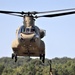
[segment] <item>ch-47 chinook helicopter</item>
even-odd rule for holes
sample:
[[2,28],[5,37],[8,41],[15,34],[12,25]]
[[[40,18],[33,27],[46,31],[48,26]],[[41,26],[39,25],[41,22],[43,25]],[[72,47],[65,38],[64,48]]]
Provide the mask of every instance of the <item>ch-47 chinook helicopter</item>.
[[[40,57],[40,58],[44,64],[45,58],[45,44],[43,40],[42,39],[45,35],[45,30],[38,28],[40,27],[35,26],[35,19],[42,17],[49,17],[47,18],[51,17],[49,18],[54,17],[62,16],[66,15],[75,14],[75,8],[72,8],[70,9],[56,10],[52,11],[38,12],[35,11],[31,12],[22,12],[24,11],[21,12],[7,11],[0,10],[0,13],[12,15],[16,16],[23,17],[23,25],[17,29],[16,33],[17,37],[12,43],[12,51],[13,49],[12,59],[15,58],[15,63],[17,60],[17,56],[27,56]],[[39,14],[45,14],[43,15],[37,15]]]

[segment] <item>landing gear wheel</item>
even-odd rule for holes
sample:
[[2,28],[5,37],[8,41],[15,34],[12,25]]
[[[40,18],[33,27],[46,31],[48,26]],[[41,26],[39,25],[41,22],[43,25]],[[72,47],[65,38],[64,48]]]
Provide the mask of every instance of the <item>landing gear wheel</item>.
[[12,53],[12,60],[14,57],[14,53]]
[[45,61],[45,54],[40,54],[40,61],[41,59],[44,64]]
[[15,62],[17,62],[17,54],[12,53],[12,59],[15,59]]
[[45,60],[45,54],[42,54],[42,61],[44,64]]
[[15,62],[17,62],[17,54],[15,54]]
[[40,61],[42,58],[42,54],[40,54]]

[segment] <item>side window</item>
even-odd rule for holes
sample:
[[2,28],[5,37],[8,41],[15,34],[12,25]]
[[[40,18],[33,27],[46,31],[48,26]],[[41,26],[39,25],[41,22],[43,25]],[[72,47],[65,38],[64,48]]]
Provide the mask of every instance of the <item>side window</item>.
[[37,35],[40,35],[39,29],[36,25],[35,27],[35,31]]
[[35,28],[31,28],[31,32],[35,32]]
[[18,31],[18,35],[19,34],[25,31],[25,30],[24,26],[21,26]]
[[25,31],[27,33],[31,32],[30,31],[30,28],[26,28]]
[[25,28],[23,26],[21,29],[21,32],[25,32]]

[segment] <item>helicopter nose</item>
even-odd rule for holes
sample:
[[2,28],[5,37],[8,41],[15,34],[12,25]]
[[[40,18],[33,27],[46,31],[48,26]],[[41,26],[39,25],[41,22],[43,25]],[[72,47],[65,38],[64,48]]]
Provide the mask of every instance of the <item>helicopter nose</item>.
[[34,39],[35,34],[33,33],[27,34],[23,33],[25,34],[21,33],[21,39],[26,41],[30,41],[33,37]]

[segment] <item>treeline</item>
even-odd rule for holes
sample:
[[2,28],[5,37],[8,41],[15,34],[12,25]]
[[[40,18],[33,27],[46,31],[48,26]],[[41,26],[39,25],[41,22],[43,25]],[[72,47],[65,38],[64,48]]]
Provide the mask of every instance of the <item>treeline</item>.
[[[49,65],[49,59],[46,59],[44,64],[42,63],[43,62],[38,59],[33,59],[26,57],[28,58],[18,58],[18,60],[15,64],[14,60],[11,60],[13,59],[6,57],[2,57],[4,58],[0,58],[0,75],[49,75],[50,65],[49,67],[50,63]],[[67,58],[68,57],[64,57],[62,58],[56,58],[52,59],[52,69],[53,75],[75,75],[75,59]]]

